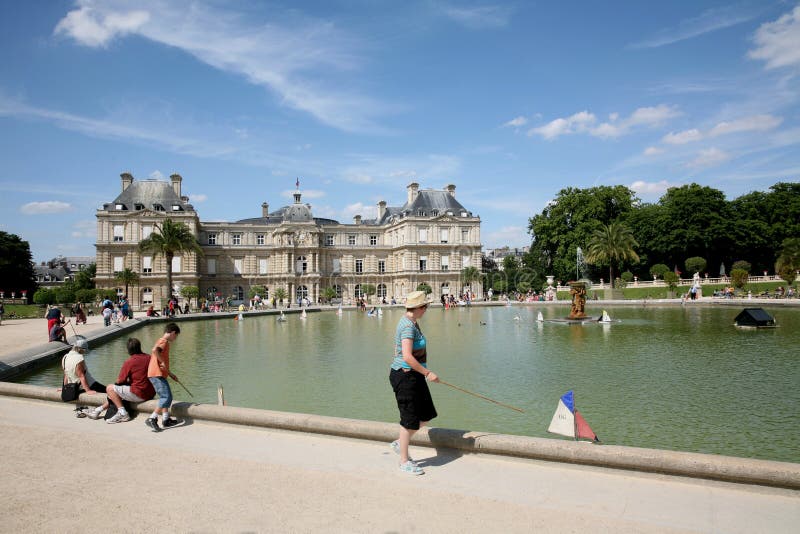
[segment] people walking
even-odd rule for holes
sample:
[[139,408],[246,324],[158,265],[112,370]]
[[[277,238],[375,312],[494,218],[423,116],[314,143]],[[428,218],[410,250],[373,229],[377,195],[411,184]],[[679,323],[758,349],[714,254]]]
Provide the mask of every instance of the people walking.
[[169,411],[173,399],[171,389],[166,377],[178,380],[176,376],[170,372],[170,346],[180,333],[180,329],[176,323],[172,322],[166,325],[164,334],[156,343],[152,350],[147,373],[148,378],[159,397],[157,407],[145,422],[152,431],[159,432],[163,429],[158,424],[158,415],[162,416],[162,425],[165,429],[180,423],[176,420],[170,418]]
[[400,429],[398,439],[391,444],[391,448],[400,456],[400,470],[405,473],[416,475],[424,474],[423,469],[412,460],[408,451],[410,439],[420,428],[438,415],[435,408],[428,388],[427,381],[439,382],[438,376],[427,368],[427,343],[417,321],[424,315],[430,302],[424,291],[414,291],[408,295],[405,306],[407,310],[396,327],[394,357],[391,366],[389,379],[395,395],[400,415]]

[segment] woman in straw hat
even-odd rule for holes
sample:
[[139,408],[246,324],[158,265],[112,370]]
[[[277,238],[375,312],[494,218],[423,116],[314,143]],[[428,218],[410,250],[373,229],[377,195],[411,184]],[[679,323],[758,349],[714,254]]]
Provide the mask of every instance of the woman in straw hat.
[[398,439],[391,444],[392,449],[400,456],[400,470],[407,474],[420,475],[425,472],[409,457],[408,450],[410,439],[419,428],[427,423],[437,415],[427,384],[427,380],[436,382],[440,379],[436,374],[427,369],[426,340],[419,327],[418,321],[424,314],[430,302],[424,291],[414,291],[408,295],[405,306],[406,312],[399,322],[396,330],[394,358],[390,372],[390,382],[395,394],[400,414],[400,430]]

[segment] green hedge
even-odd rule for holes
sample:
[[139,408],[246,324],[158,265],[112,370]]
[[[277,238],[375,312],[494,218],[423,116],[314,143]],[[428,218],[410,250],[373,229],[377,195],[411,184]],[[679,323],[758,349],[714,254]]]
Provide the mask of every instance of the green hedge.
[[[625,300],[639,300],[647,298],[654,299],[666,299],[669,288],[665,287],[628,287],[622,290]],[[741,292],[751,291],[754,297],[765,291],[773,292],[779,286],[787,287],[784,281],[777,281],[773,282],[747,283]],[[721,290],[727,285],[724,284],[702,284],[703,297],[713,296],[713,292]],[[595,292],[599,300],[605,299],[605,290],[594,288],[588,291],[587,300],[593,300]],[[680,298],[682,294],[686,294],[692,285],[680,285],[675,292],[675,298]],[[559,300],[571,301],[571,294],[567,291],[560,291],[557,296]],[[798,287],[798,282],[795,282],[794,286]],[[730,283],[726,286],[730,288]]]

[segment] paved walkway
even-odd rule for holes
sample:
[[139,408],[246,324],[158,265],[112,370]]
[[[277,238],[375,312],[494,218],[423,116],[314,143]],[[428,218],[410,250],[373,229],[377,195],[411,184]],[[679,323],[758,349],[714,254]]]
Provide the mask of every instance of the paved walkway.
[[800,522],[800,492],[476,454],[460,456],[451,451],[417,448],[411,450],[427,471],[423,477],[411,477],[397,471],[397,457],[383,443],[196,421],[156,434],[145,428],[142,415],[128,423],[113,425],[74,416],[70,405],[0,396],[0,444],[4,468],[0,484],[0,530],[7,532],[67,531],[88,528],[124,532],[320,532],[749,532],[792,532]]

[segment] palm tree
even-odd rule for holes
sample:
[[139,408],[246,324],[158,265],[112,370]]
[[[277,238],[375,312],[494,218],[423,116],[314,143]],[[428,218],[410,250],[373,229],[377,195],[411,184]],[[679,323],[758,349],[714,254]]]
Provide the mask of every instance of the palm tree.
[[273,298],[282,305],[284,300],[288,298],[288,294],[286,290],[284,288],[280,287],[273,291]]
[[626,226],[618,222],[613,222],[595,231],[590,238],[588,249],[585,259],[589,264],[609,264],[609,279],[613,288],[614,272],[614,266],[626,261],[639,261],[639,257],[633,248],[639,246],[633,235],[632,231]]
[[462,269],[461,273],[461,277],[463,281],[463,286],[471,286],[472,282],[479,280],[481,275],[480,272],[476,267],[469,266]]
[[136,272],[129,268],[125,268],[124,270],[115,273],[115,280],[119,282],[125,286],[125,294],[127,298],[129,291],[129,285],[137,285],[139,281],[139,276]]
[[185,252],[194,252],[201,256],[202,251],[195,237],[187,225],[181,222],[175,222],[170,219],[165,219],[160,226],[156,224],[153,232],[139,243],[139,251],[143,253],[151,253],[155,255],[164,255],[166,262],[166,273],[168,293],[168,297],[172,298],[172,261],[176,253]]

